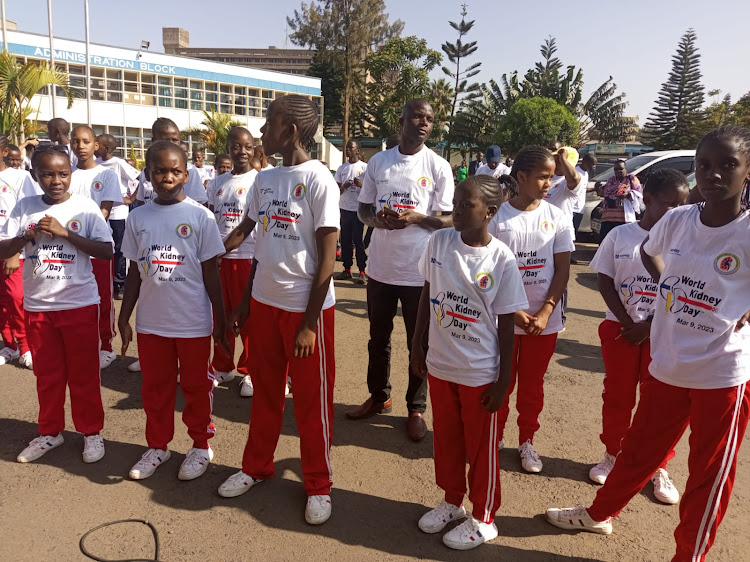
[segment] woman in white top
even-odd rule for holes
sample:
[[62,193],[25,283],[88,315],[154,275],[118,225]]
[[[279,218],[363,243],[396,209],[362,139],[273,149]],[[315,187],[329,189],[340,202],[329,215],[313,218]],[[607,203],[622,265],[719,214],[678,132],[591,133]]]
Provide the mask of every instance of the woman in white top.
[[574,248],[570,230],[571,222],[559,209],[544,200],[550,188],[555,169],[555,161],[551,151],[539,146],[530,146],[521,150],[516,157],[510,176],[501,176],[499,180],[517,195],[501,206],[494,218],[491,233],[509,246],[515,255],[530,307],[515,314],[515,343],[511,383],[500,411],[499,425],[501,438],[509,412],[509,399],[517,378],[518,386],[517,404],[519,433],[519,451],[524,470],[535,473],[541,471],[542,463],[533,446],[533,436],[540,426],[538,417],[542,410],[544,398],[543,383],[549,362],[554,352],[558,333],[563,330],[562,312],[559,303],[568,281],[570,254]]

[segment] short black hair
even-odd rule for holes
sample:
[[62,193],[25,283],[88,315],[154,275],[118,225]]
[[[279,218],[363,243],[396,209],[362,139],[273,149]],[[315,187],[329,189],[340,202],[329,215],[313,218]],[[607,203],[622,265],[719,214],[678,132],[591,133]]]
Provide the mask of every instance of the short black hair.
[[416,107],[421,105],[425,105],[433,109],[431,104],[428,99],[422,98],[413,98],[406,102],[406,103],[403,107],[401,115],[403,118],[412,113]]
[[386,138],[385,144],[387,149],[389,149],[399,145],[400,143],[401,137],[399,133],[393,133]]
[[654,171],[648,177],[643,187],[643,194],[648,193],[654,195],[659,195],[668,189],[682,186],[689,187],[686,177],[681,171],[669,168],[663,168]]
[[163,117],[159,117],[153,122],[151,129],[153,138],[154,131],[163,131],[169,128],[175,127],[179,132],[179,128],[175,122],[168,118]]
[[70,158],[64,146],[58,145],[45,144],[37,146],[33,152],[31,158],[31,165],[32,169],[38,169],[41,161],[50,157],[61,157],[72,171],[72,167],[70,162]]
[[214,159],[214,165],[216,165],[219,161],[224,160],[230,161],[231,163],[231,157],[226,153],[221,153],[217,155],[216,155]]
[[[17,145],[13,144],[8,144],[7,147],[9,151],[18,151],[20,154],[20,149]],[[7,137],[6,140],[7,142]]]
[[289,124],[293,124],[297,127],[300,143],[306,152],[310,152],[315,144],[315,136],[319,127],[318,105],[309,98],[296,94],[289,94],[275,99],[272,103],[275,107],[280,108],[282,112],[282,121],[285,125]]
[[89,126],[84,124],[80,124],[73,128],[73,132],[74,131],[78,129],[84,129],[88,130],[91,134],[94,140],[96,141],[97,137],[96,132]]
[[152,143],[146,152],[145,159],[145,167],[150,170],[150,167],[156,154],[163,152],[172,152],[179,155],[184,165],[187,166],[187,156],[180,146],[168,141],[157,141]]
[[47,122],[47,128],[52,127],[58,130],[61,134],[68,135],[70,132],[70,124],[64,119],[59,117],[51,119]]
[[589,163],[593,166],[597,166],[598,160],[596,156],[592,154],[588,153],[583,155],[582,160],[585,163]]
[[705,143],[709,142],[733,140],[739,145],[740,150],[750,163],[750,129],[744,127],[733,125],[726,125],[721,127],[714,129],[706,134],[701,140],[697,146],[696,153],[700,150]]
[[107,134],[103,134],[96,137],[99,144],[107,147],[114,151],[117,147],[117,142],[114,136]]
[[227,135],[227,150],[229,150],[229,147],[232,141],[240,135],[245,134],[249,136],[252,143],[254,144],[254,139],[251,132],[247,128],[240,126],[233,126],[229,131]]

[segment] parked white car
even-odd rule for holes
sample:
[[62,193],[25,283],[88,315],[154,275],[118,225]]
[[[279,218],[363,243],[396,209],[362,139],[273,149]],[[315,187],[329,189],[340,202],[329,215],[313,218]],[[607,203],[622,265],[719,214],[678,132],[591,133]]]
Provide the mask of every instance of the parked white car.
[[[625,163],[627,172],[637,176],[642,185],[648,177],[655,170],[666,168],[676,169],[688,175],[695,171],[695,150],[672,150],[670,151],[659,151],[642,154],[629,159]],[[600,221],[595,215],[592,219],[592,212],[599,206],[603,199],[596,194],[594,187],[599,182],[606,183],[614,174],[614,170],[610,169],[589,180],[584,216],[578,231],[584,233],[592,232],[598,236],[600,228]]]

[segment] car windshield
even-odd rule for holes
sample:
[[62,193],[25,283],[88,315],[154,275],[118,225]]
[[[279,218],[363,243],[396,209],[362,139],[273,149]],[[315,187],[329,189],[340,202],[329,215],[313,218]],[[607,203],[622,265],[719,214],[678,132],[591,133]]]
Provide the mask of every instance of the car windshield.
[[[654,155],[644,154],[628,159],[625,163],[627,172],[630,173],[641,168],[659,157]],[[598,182],[605,182],[614,176],[614,169],[610,167],[610,169],[595,177],[589,181]]]

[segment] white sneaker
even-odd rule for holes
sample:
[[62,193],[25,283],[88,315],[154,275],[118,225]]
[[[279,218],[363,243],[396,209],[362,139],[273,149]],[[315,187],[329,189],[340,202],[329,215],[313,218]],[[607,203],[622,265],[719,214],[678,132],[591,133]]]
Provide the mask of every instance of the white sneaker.
[[467,550],[475,548],[485,542],[495,539],[498,535],[498,530],[494,522],[488,524],[477,520],[470,515],[465,522],[451,530],[443,536],[443,543],[449,547],[458,550]]
[[19,358],[20,354],[20,350],[13,350],[7,347],[3,347],[5,348],[0,349],[0,365],[7,364],[14,360]]
[[104,369],[111,365],[114,360],[115,360],[117,356],[114,352],[110,351],[100,350],[100,369]]
[[28,351],[20,355],[19,360],[19,364],[29,369],[33,369],[33,362],[31,353],[32,352]]
[[94,435],[84,436],[84,447],[82,456],[85,463],[93,463],[99,461],[105,454],[105,450],[103,438],[98,434]]
[[680,496],[679,492],[674,485],[665,469],[660,468],[656,471],[651,480],[654,486],[654,494],[657,500],[665,504],[672,505],[679,503]]
[[253,486],[261,481],[253,478],[241,471],[239,471],[231,476],[219,487],[218,492],[221,497],[236,497],[245,493]]
[[27,463],[36,460],[49,451],[61,445],[64,441],[62,434],[55,436],[40,436],[32,440],[29,444],[17,457],[17,461],[21,463]]
[[531,442],[528,440],[518,448],[520,455],[522,466],[525,471],[531,473],[540,473],[543,467],[543,464],[540,458],[536,452]]
[[192,480],[202,475],[207,469],[210,462],[214,456],[214,452],[210,447],[206,449],[191,448],[188,452],[185,459],[181,465],[178,474],[178,479],[183,480]]
[[155,472],[158,467],[169,459],[171,455],[170,450],[148,449],[142,456],[140,460],[132,467],[129,473],[129,478],[136,480],[145,479],[151,476]]
[[305,510],[305,519],[308,524],[315,525],[319,525],[324,523],[330,518],[332,510],[331,499],[329,495],[315,495],[307,497],[308,498]]
[[603,485],[614,466],[616,458],[608,453],[605,453],[603,460],[598,464],[591,468],[589,472],[589,478],[595,483]]
[[287,376],[287,380],[285,388],[285,396],[288,396],[292,391],[292,387],[291,378]]
[[245,397],[252,397],[254,393],[254,389],[250,375],[245,375],[242,380],[240,386],[240,396]]
[[140,362],[141,361],[137,360],[132,363],[128,365],[127,370],[131,372],[140,372],[141,370]]
[[611,534],[612,530],[611,517],[601,522],[594,521],[589,515],[585,507],[579,505],[574,508],[551,508],[546,511],[546,517],[547,521],[558,528],[574,530],[579,530],[602,534]]
[[498,450],[503,450],[504,448],[504,440],[500,440],[498,444]]
[[215,387],[223,383],[232,381],[235,377],[234,373],[230,372],[214,371],[214,381],[213,383]]
[[419,529],[426,533],[437,533],[443,530],[447,524],[455,520],[466,518],[466,512],[464,506],[456,506],[442,500],[438,506],[425,514],[421,517],[418,523]]

